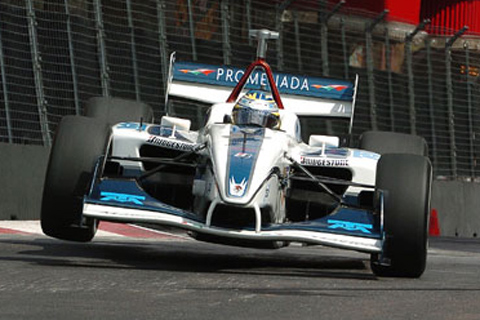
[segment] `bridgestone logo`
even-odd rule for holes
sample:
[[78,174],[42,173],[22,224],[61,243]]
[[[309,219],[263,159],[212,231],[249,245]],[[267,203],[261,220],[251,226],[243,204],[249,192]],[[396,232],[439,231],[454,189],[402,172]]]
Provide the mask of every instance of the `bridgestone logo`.
[[172,141],[164,139],[154,136],[150,136],[148,140],[145,142],[157,145],[163,147],[171,149],[186,151],[192,151],[194,146],[193,144],[179,143],[181,142]]
[[348,160],[346,159],[323,159],[313,158],[301,157],[301,164],[304,165],[316,166],[333,167],[344,167],[348,166]]

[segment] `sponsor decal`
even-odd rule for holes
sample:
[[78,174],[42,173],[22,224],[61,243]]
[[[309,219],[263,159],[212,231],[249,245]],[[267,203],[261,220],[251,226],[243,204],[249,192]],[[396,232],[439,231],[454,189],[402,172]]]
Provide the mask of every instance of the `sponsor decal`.
[[236,153],[234,156],[240,158],[248,159],[252,157],[252,154],[241,152]]
[[207,76],[210,74],[215,72],[215,70],[207,69],[199,68],[201,69],[188,70],[190,69],[181,69],[178,71],[185,73],[189,73],[194,75],[198,75],[202,74],[206,76]]
[[311,86],[317,89],[323,89],[329,91],[334,90],[338,91],[342,91],[348,88],[348,86],[344,85],[326,85],[314,84]]
[[[273,79],[280,93],[293,94],[350,101],[352,100],[353,90],[353,83],[348,81],[334,80],[325,78],[313,77],[280,73],[273,73]],[[174,66],[174,74],[173,76],[175,80],[186,81],[216,85],[233,87],[238,83],[245,73],[245,71],[237,68],[221,66],[221,67],[204,64],[200,64],[188,62],[177,62]],[[246,89],[257,89],[263,87],[269,89],[269,84],[268,77],[264,71],[257,70],[249,75],[246,85]]]
[[371,224],[358,223],[339,220],[328,219],[326,223],[331,224],[327,227],[330,229],[343,229],[349,231],[359,231],[363,233],[370,234],[371,234],[371,229],[373,229],[373,225]]
[[195,145],[176,141],[173,141],[155,136],[151,136],[145,141],[148,143],[171,149],[186,151],[192,151],[194,146]]
[[[309,79],[305,77],[294,76],[290,75],[274,74],[274,78],[275,84],[279,90],[284,89],[291,90],[310,91],[309,83]],[[234,69],[226,68],[218,68],[216,74],[216,79],[214,80],[221,82],[234,83],[234,84],[238,83],[244,74],[243,70]],[[250,85],[256,87],[266,87],[269,85],[267,76],[265,72],[253,72],[249,77],[247,81],[247,86]]]
[[239,183],[236,182],[234,177],[233,176],[230,178],[229,185],[229,194],[233,196],[240,197],[242,197],[244,194],[246,190],[246,185],[247,187],[248,182],[245,178]]
[[338,148],[329,148],[327,147],[325,151],[325,154],[329,156],[333,156],[346,157],[348,154],[348,149]]
[[303,165],[315,166],[332,167],[346,167],[350,164],[348,164],[348,159],[328,159],[322,158],[306,157],[302,156],[301,158],[300,156],[300,163]]
[[353,157],[358,158],[365,158],[369,159],[378,160],[380,157],[380,155],[372,152],[360,150],[355,150],[353,153]]
[[118,124],[116,127],[116,129],[129,129],[143,131],[146,129],[146,125],[144,123],[140,128],[140,123],[132,122],[125,122]]
[[132,203],[138,205],[144,205],[144,202],[146,198],[143,196],[127,194],[112,192],[101,192],[101,196],[100,200],[103,201],[113,201],[123,203]]

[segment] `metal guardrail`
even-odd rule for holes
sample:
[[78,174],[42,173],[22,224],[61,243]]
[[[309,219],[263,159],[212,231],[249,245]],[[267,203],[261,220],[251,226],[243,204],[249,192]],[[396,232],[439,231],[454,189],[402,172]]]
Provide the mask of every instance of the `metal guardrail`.
[[[58,121],[65,115],[81,114],[84,101],[93,96],[113,96],[145,101],[152,105],[158,117],[165,112],[164,94],[169,54],[176,50],[178,59],[217,64],[230,64],[240,67],[246,66],[255,54],[248,37],[248,30],[266,28],[279,31],[281,40],[271,44],[268,59],[273,68],[279,71],[346,78],[360,74],[360,90],[357,102],[354,135],[373,129],[417,134],[426,138],[436,176],[457,179],[476,180],[480,173],[477,158],[480,148],[477,137],[480,112],[479,71],[480,65],[480,36],[466,33],[466,28],[450,32],[451,36],[439,37],[428,34],[428,20],[416,26],[385,22],[388,12],[376,15],[346,10],[342,1],[330,8],[325,1],[302,1],[302,6],[293,1],[275,1],[245,0],[241,1],[149,0],[66,0],[60,1],[20,0],[0,2],[0,142],[33,144],[49,146]],[[179,115],[194,116],[194,123],[202,121],[205,108],[183,101],[171,101],[171,108]],[[335,130],[335,125],[325,124],[327,130]]]

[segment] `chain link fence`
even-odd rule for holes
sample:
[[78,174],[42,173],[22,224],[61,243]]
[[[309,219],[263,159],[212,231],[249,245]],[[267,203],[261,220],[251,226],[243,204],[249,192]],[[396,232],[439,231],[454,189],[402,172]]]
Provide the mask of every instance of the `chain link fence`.
[[[358,73],[360,80],[354,127],[354,137],[367,130],[382,130],[416,134],[425,137],[429,146],[429,154],[437,177],[474,180],[480,175],[477,157],[480,147],[477,137],[480,119],[479,67],[480,63],[480,36],[460,30],[441,30],[446,36],[435,36],[427,21],[417,26],[396,22],[386,22],[388,12],[375,15],[367,12],[349,11],[341,3],[331,5],[325,1],[190,0],[1,0],[0,6],[0,142],[32,144],[50,146],[56,126],[63,115],[82,114],[84,102],[92,96],[112,96],[145,101],[153,107],[158,118],[165,112],[164,93],[170,52],[177,51],[177,59],[245,67],[254,58],[255,48],[248,36],[248,29],[266,28],[280,32],[281,39],[270,44],[268,60],[275,71],[351,79]],[[174,113],[192,118],[194,124],[198,124],[206,108],[187,101],[171,101]]]

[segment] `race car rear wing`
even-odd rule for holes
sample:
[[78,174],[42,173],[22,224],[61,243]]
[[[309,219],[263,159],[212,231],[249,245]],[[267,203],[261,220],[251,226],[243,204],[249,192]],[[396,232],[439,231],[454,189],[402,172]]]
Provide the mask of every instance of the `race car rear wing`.
[[[314,77],[281,73],[273,73],[273,79],[280,94],[284,109],[295,113],[300,116],[332,117],[349,119],[351,129],[353,118],[355,101],[358,83],[358,76],[354,82],[339,79]],[[244,70],[229,66],[218,66],[188,62],[176,62],[172,55],[167,92],[167,96],[174,96],[209,103],[218,103],[227,101],[232,91],[237,85],[244,74]],[[249,76],[243,90],[260,89],[271,90],[266,72],[257,68]]]

